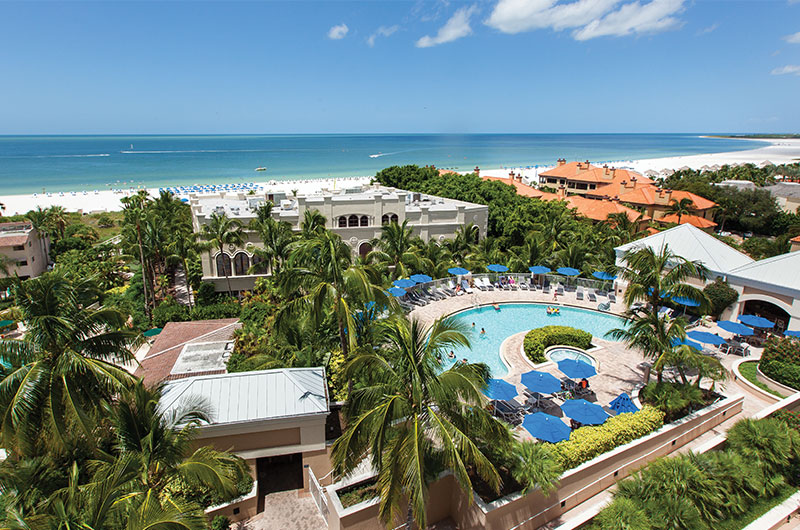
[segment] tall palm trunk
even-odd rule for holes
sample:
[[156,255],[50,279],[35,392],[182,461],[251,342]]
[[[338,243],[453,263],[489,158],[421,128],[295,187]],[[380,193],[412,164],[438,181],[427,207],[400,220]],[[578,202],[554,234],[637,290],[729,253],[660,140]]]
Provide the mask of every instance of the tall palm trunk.
[[413,516],[413,512],[411,503],[409,498],[409,504],[407,512],[407,518],[405,526],[406,530],[413,530],[414,520]]
[[190,311],[193,305],[192,302],[192,289],[189,281],[188,274],[188,267],[186,258],[183,256],[181,257],[184,271],[184,278],[187,291],[189,307]]
[[[232,289],[229,276],[227,269],[224,265],[224,260],[223,263],[223,268],[224,276],[225,276],[228,289],[228,292],[229,296],[232,296]],[[219,250],[220,255],[222,255],[224,251],[224,247],[220,245]],[[233,264],[231,259],[231,267],[233,267]]]
[[145,312],[152,323],[152,317],[149,306],[147,282],[148,282],[145,262],[144,257],[142,237],[140,224],[137,223],[136,227],[137,235],[137,239],[140,257],[140,262],[142,266],[142,274],[144,297]]

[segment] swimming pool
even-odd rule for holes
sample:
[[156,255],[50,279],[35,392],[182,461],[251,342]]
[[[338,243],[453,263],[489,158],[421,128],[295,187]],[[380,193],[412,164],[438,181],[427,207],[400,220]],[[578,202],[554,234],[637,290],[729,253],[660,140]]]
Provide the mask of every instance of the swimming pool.
[[[499,305],[499,311],[490,306],[484,306],[456,313],[453,317],[471,327],[472,331],[468,333],[472,348],[460,348],[454,351],[456,360],[444,359],[445,369],[458,360],[466,359],[470,362],[481,362],[487,364],[491,370],[493,377],[504,377],[508,371],[500,356],[500,346],[505,339],[514,334],[549,325],[561,325],[574,327],[589,332],[595,337],[604,338],[605,334],[612,329],[622,327],[624,320],[613,315],[585,309],[560,306],[560,315],[546,315],[547,304],[535,303],[507,303]],[[482,328],[487,332],[483,335],[479,334]]]
[[565,359],[582,361],[596,367],[597,365],[596,361],[590,356],[577,349],[569,347],[555,347],[548,350],[545,354],[548,359],[556,363]]

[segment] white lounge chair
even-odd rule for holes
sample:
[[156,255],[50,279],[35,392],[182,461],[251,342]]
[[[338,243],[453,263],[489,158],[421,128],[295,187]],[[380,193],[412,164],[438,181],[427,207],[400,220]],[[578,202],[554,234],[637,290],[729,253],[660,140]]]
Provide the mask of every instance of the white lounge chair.
[[464,278],[461,283],[461,286],[464,291],[469,294],[472,294],[474,291],[470,286],[468,281]]
[[576,296],[577,300],[583,300],[584,298],[584,293],[583,288],[582,286],[578,286],[576,292]]

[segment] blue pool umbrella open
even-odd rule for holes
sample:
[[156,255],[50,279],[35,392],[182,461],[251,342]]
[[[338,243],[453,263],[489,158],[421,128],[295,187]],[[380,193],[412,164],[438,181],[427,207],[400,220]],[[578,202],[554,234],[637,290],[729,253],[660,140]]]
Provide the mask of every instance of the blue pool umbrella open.
[[716,324],[724,330],[738,335],[745,336],[752,336],[754,333],[753,329],[745,325],[738,322],[730,321],[720,321]]
[[569,439],[571,429],[558,417],[541,412],[526,415],[521,426],[530,433],[533,437],[546,442],[555,443]]
[[143,335],[144,336],[149,338],[157,335],[161,333],[162,332],[162,328],[153,328],[144,332]]
[[530,268],[529,266],[529,271],[534,274],[546,274],[552,272],[550,268],[543,266],[531,266]]
[[489,379],[487,388],[484,393],[488,397],[493,400],[505,401],[513,399],[518,393],[515,386],[501,379]]
[[412,279],[399,279],[392,282],[395,287],[405,288],[403,289],[415,286],[417,282]]
[[627,393],[623,393],[609,403],[610,408],[615,411],[619,414],[623,413],[636,412],[639,410],[633,402]]
[[694,340],[706,344],[719,345],[727,343],[724,339],[717,335],[709,332],[693,330],[687,333],[687,337]]
[[561,267],[557,269],[557,273],[567,276],[576,276],[580,274],[580,271],[577,269],[569,267]]
[[702,344],[688,339],[681,340],[676,338],[671,341],[672,346],[687,345],[692,347],[698,350],[703,350]]
[[689,307],[699,307],[701,302],[685,297],[675,297],[671,299],[676,303]]
[[521,375],[521,380],[522,384],[531,391],[546,394],[552,394],[561,390],[561,383],[556,377],[549,373],[532,370]]
[[797,338],[800,338],[800,331],[786,331],[785,330],[784,335]]
[[770,328],[774,327],[774,323],[767,319],[759,316],[753,315],[742,315],[739,317],[739,321],[747,325],[752,327],[763,328]]
[[579,379],[592,377],[597,374],[596,369],[590,364],[586,362],[574,359],[565,359],[558,362],[558,369],[570,378]]
[[602,271],[596,271],[591,274],[596,278],[602,280],[608,280],[606,281],[615,280],[616,276],[612,274]]
[[508,267],[498,264],[490,264],[487,268],[489,271],[496,272],[500,273],[508,271]]
[[425,274],[415,274],[410,276],[410,279],[418,283],[427,283],[432,281],[432,277]]
[[470,271],[461,267],[453,267],[448,269],[448,273],[452,275],[465,275],[470,274]]
[[583,399],[568,400],[560,406],[565,415],[582,424],[589,425],[596,425],[604,423],[609,416],[603,408],[599,405],[591,403]]
[[406,290],[402,288],[398,287],[390,287],[387,292],[396,297],[401,297],[407,294]]

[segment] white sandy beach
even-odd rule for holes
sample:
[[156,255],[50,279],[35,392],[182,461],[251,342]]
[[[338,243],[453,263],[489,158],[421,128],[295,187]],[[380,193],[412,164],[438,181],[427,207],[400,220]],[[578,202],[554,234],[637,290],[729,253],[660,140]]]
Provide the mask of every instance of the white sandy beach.
[[[660,171],[667,169],[676,170],[685,167],[699,170],[705,166],[751,163],[760,164],[768,161],[775,164],[791,163],[800,161],[800,139],[778,139],[774,140],[762,140],[765,146],[750,150],[661,158],[616,161],[609,164],[616,167],[632,169],[641,173],[649,170]],[[134,189],[126,191],[108,191],[41,194],[11,195],[0,196],[0,201],[5,207],[3,214],[7,216],[21,214],[38,207],[47,208],[54,205],[62,206],[69,211],[78,211],[86,213],[122,210],[121,198],[136,192]],[[301,194],[314,193],[324,188],[331,189],[341,189],[368,183],[370,176],[331,179],[304,179],[284,181],[271,181],[255,183],[264,188],[259,193],[270,191],[285,191],[289,193],[295,189]],[[491,169],[481,168],[481,175],[507,177],[509,172],[508,168]],[[548,168],[540,167],[529,169],[518,169],[517,172],[530,179]],[[158,188],[148,189],[152,196],[157,196]]]

